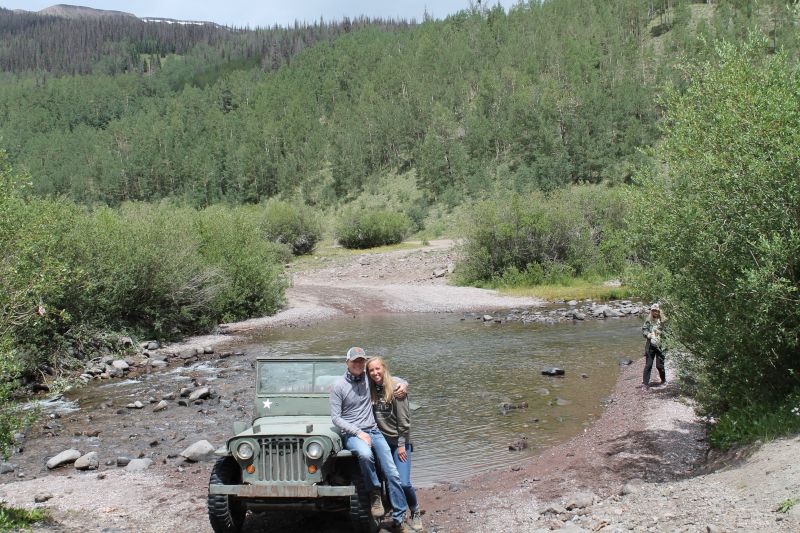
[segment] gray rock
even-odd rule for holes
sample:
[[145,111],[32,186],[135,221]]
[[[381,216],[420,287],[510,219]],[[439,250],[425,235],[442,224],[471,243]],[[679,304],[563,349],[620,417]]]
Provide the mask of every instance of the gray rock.
[[444,268],[438,268],[440,269],[435,269],[433,272],[433,277],[436,278],[444,277],[448,272],[448,269]]
[[201,387],[192,392],[189,396],[189,402],[193,402],[197,400],[209,398],[210,394],[210,389],[207,387]]
[[635,494],[639,493],[644,484],[644,481],[640,479],[632,479],[624,485],[621,489],[620,494],[625,495]]
[[586,319],[586,315],[584,313],[577,311],[576,310],[573,314],[573,318],[576,320],[582,321]]
[[203,440],[196,442],[181,452],[180,455],[190,462],[197,462],[209,458],[214,451],[214,447],[206,440]]
[[548,367],[541,370],[542,375],[553,376],[564,376],[565,374],[565,370],[557,367]]
[[141,409],[145,406],[142,402],[137,400],[137,401],[127,405],[125,406],[129,409]]
[[159,348],[160,346],[158,342],[159,341],[149,341],[146,346],[145,348],[149,350],[155,350]]
[[42,492],[44,493],[39,493],[34,496],[34,502],[37,503],[42,503],[47,501],[53,498],[55,496],[51,493],[49,492]]
[[153,461],[148,458],[142,458],[138,459],[132,459],[125,467],[126,472],[141,472],[147,469],[152,465]]
[[154,368],[163,368],[167,366],[167,362],[162,360],[152,359],[149,361],[149,365]]
[[214,351],[213,347],[209,345],[210,346],[205,346],[203,349],[203,353],[206,354],[213,354],[214,352]]
[[10,463],[4,462],[0,462],[0,474],[4,474],[14,472],[16,468],[16,467],[17,466]]
[[65,464],[70,464],[75,462],[82,454],[78,450],[72,449],[68,449],[58,454],[47,461],[46,465],[48,469],[54,469]]
[[485,322],[493,321],[494,319],[495,318],[491,315],[486,314],[488,315],[483,315],[482,320]]
[[523,436],[516,439],[508,445],[509,451],[520,451],[528,448],[527,437]]
[[582,492],[580,493],[575,493],[568,498],[565,506],[567,510],[582,509],[593,505],[597,498],[595,494],[589,492],[587,493]]
[[726,533],[725,529],[715,525],[707,525],[706,528],[707,533]]
[[75,462],[75,468],[82,471],[87,470],[96,470],[99,466],[99,458],[97,452],[90,452],[78,458]]
[[631,359],[627,358],[619,358],[618,361],[620,366],[628,366],[632,364],[633,362]]
[[124,336],[120,337],[119,336],[118,342],[121,346],[126,347],[130,347],[134,345],[133,341],[130,337]]
[[166,400],[162,400],[154,407],[153,412],[159,412],[164,410],[168,408],[168,403]]
[[119,467],[124,467],[128,465],[130,463],[131,459],[127,457],[121,456],[116,458],[116,466]]

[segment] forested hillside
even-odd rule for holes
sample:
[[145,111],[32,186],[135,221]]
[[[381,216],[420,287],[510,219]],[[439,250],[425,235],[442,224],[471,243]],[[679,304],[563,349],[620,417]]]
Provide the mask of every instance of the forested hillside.
[[[581,182],[622,182],[629,178],[644,149],[658,140],[656,97],[662,84],[676,75],[671,66],[681,55],[702,56],[715,36],[738,38],[757,25],[780,46],[796,48],[796,33],[785,1],[774,0],[753,11],[750,2],[723,2],[716,6],[676,1],[626,0],[605,3],[588,0],[562,0],[518,5],[507,14],[500,8],[466,10],[443,21],[428,20],[415,27],[399,24],[344,24],[249,32],[210,27],[151,25],[124,17],[113,22],[43,18],[39,23],[4,11],[2,41],[4,75],[0,95],[0,141],[15,168],[29,170],[38,195],[65,195],[86,203],[179,197],[198,207],[222,201],[256,202],[270,196],[300,194],[305,201],[328,206],[358,193],[374,177],[395,170],[416,172],[417,182],[429,201],[455,204],[497,187],[524,191]],[[27,59],[23,49],[34,42],[44,56]],[[87,35],[87,40],[58,39],[57,35]]]

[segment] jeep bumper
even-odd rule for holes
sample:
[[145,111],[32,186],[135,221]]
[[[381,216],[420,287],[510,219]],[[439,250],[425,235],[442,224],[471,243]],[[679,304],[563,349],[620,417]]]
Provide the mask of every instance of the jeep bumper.
[[209,494],[226,495],[232,495],[244,498],[314,498],[337,497],[347,497],[355,493],[354,486],[328,486],[306,485],[290,486],[284,485],[280,486],[272,485],[228,485],[210,484],[209,489]]

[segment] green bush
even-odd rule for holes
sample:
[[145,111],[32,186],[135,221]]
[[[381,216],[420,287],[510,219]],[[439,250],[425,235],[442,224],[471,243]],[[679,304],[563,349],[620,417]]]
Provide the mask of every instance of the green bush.
[[785,54],[766,55],[766,43],[754,38],[740,48],[721,43],[713,61],[687,66],[686,75],[691,82],[684,92],[672,91],[665,98],[665,140],[659,151],[664,164],[638,177],[639,187],[633,191],[631,225],[636,253],[651,273],[638,276],[650,285],[639,288],[663,299],[671,317],[673,334],[689,351],[687,362],[698,382],[696,394],[702,408],[718,416],[730,411],[734,420],[745,422],[751,405],[777,405],[800,386],[800,217],[797,210],[800,205],[800,135],[800,76]]
[[340,217],[336,226],[336,237],[339,243],[346,248],[362,249],[402,242],[411,227],[411,222],[405,214],[384,210],[374,210],[350,208],[344,211]]
[[284,302],[284,290],[288,284],[283,272],[283,264],[291,258],[290,246],[266,241],[263,237],[254,211],[249,208],[228,208],[221,206],[213,206],[201,212],[196,222],[201,241],[201,255],[204,261],[218,270],[227,282],[215,296],[213,304],[216,314],[222,321],[231,321],[257,316],[274,314]]
[[[466,219],[464,257],[458,270],[461,281],[472,285],[490,280],[508,285],[548,283],[558,284],[576,276],[619,273],[624,263],[624,247],[619,244],[625,206],[624,200],[615,190],[596,186],[577,186],[547,194],[537,192],[484,201],[474,206]],[[613,237],[617,244],[609,244]]]
[[270,199],[263,206],[263,213],[259,222],[261,231],[266,239],[272,242],[290,245],[293,255],[303,255],[311,253],[322,235],[322,227],[319,217],[313,209],[307,206],[299,204],[292,204],[274,199]]
[[221,320],[232,320],[273,313],[282,305],[286,283],[282,264],[291,256],[287,246],[267,242],[259,230],[259,218],[253,209],[215,207],[202,211],[166,204],[125,203],[119,209],[101,208],[90,211],[64,200],[27,199],[0,164],[0,280],[5,290],[0,291],[0,338],[4,341],[3,355],[20,364],[21,371],[33,376],[45,364],[59,369],[77,367],[82,359],[119,349],[115,332],[162,338],[172,338],[207,330]]

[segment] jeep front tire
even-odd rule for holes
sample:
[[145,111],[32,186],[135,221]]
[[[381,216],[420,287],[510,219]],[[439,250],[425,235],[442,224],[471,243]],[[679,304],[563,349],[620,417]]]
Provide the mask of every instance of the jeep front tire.
[[[208,494],[208,507],[209,519],[214,533],[240,533],[246,513],[244,506],[235,496],[214,494]],[[241,483],[241,472],[238,464],[232,457],[223,457],[217,461],[210,476],[209,485],[236,485]]]

